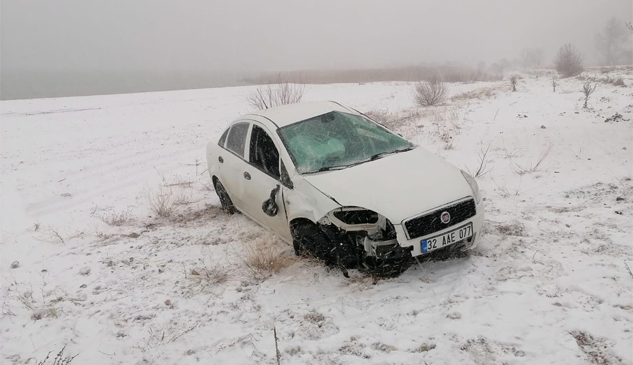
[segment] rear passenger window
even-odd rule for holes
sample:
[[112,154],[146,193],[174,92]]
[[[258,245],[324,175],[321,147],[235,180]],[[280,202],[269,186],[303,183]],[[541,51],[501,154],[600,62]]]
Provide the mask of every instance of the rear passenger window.
[[231,151],[244,158],[244,153],[246,137],[250,123],[244,122],[235,124],[230,128],[227,139],[226,144],[226,148]]
[[229,131],[229,129],[227,129],[222,135],[218,143],[219,146],[224,147],[225,142]]

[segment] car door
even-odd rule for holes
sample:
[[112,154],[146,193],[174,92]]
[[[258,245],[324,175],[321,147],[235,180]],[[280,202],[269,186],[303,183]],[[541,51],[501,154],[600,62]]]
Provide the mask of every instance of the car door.
[[266,128],[261,124],[254,122],[252,126],[247,150],[249,163],[245,168],[243,176],[244,180],[244,211],[260,224],[271,229],[288,241],[292,240],[283,199],[284,191],[287,187],[281,181],[282,172],[285,168],[280,158],[279,149]]
[[237,121],[230,128],[221,152],[218,157],[218,161],[219,179],[227,191],[233,203],[239,210],[243,210],[244,206],[244,188],[243,184],[245,168],[248,164],[245,157],[248,132],[251,124],[249,121]]

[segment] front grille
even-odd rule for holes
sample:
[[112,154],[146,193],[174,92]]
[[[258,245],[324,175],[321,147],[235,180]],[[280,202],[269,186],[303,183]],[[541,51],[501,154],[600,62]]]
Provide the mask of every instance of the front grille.
[[[444,229],[464,221],[476,215],[476,206],[473,198],[450,206],[439,209],[425,215],[411,219],[404,224],[410,239],[421,237]],[[446,224],[441,222],[440,216],[444,212],[448,212],[450,215],[450,221]]]

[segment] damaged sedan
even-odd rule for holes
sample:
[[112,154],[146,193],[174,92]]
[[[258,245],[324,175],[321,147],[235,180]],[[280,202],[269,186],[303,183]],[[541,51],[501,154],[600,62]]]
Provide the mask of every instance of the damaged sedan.
[[223,209],[229,213],[239,211],[293,245],[296,255],[311,255],[342,269],[347,277],[347,269],[358,268],[380,277],[396,277],[409,268],[414,258],[441,250],[470,250],[477,246],[483,221],[483,204],[476,181],[468,174],[400,136],[362,113],[334,102],[311,102],[281,106],[242,116],[231,124],[218,140],[207,144],[208,170]]

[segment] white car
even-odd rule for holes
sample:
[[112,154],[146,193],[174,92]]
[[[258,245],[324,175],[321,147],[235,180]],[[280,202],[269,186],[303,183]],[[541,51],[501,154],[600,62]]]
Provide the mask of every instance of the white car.
[[474,248],[480,237],[484,214],[482,201],[475,178],[422,148],[413,144],[357,111],[334,102],[310,102],[281,106],[242,116],[232,123],[217,142],[209,143],[207,149],[208,170],[224,211],[232,213],[238,210],[292,245],[298,255],[309,254],[341,268],[346,276],[349,268],[363,269],[377,276],[398,276],[410,266],[413,257],[429,254],[436,250],[458,249],[462,251]]

